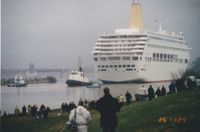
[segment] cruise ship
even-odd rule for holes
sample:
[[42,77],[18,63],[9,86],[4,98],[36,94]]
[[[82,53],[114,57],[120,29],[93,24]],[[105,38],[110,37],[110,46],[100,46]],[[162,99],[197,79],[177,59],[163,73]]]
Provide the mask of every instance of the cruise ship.
[[139,82],[165,82],[172,81],[180,77],[187,69],[190,58],[190,48],[185,40],[184,41],[183,33],[168,32],[162,29],[162,21],[158,19],[159,25],[159,31],[153,31],[144,29],[142,20],[141,11],[141,6],[138,0],[134,0],[132,4],[131,10],[130,27],[123,29],[116,29],[114,33],[108,34],[101,34],[97,40],[92,52],[93,56],[95,73],[97,79],[105,83],[116,83]]

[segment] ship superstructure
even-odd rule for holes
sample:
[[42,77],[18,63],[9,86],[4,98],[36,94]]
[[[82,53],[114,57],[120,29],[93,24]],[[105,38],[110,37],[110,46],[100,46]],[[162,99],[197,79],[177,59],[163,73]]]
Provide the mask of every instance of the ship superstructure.
[[101,34],[98,39],[92,53],[93,53],[95,72],[97,79],[105,83],[112,83],[135,82],[152,82],[167,81],[171,81],[179,77],[187,68],[190,57],[189,53],[190,49],[184,38],[181,33],[177,34],[173,32],[169,33],[163,30],[162,29],[162,23],[160,23],[159,31],[156,32],[143,29],[143,26],[141,14],[141,7],[138,1],[134,0],[132,6],[132,14],[130,22],[130,28],[124,29],[116,29],[114,34]]

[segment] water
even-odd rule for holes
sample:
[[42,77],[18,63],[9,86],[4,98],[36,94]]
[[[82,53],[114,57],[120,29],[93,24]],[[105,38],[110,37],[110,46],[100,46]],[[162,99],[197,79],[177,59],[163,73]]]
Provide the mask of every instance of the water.
[[[110,91],[114,98],[120,95],[125,95],[126,91],[128,91],[132,94],[133,100],[135,94],[142,85],[144,85],[146,89],[147,88],[148,88],[150,84],[112,84],[102,85],[102,88],[97,88],[75,87],[71,87],[73,88],[68,87],[65,83],[66,77],[62,78],[57,78],[58,82],[54,84],[30,84],[26,87],[13,87],[1,86],[1,112],[5,111],[8,113],[14,113],[14,110],[17,104],[21,109],[23,105],[28,105],[28,104],[40,106],[42,104],[48,106],[52,109],[56,108],[60,108],[62,103],[65,102],[69,103],[71,101],[75,102],[77,104],[80,98],[85,99],[92,100],[96,100],[103,96],[103,88],[107,86],[108,87],[110,88]],[[163,84],[167,89],[169,84],[170,83],[155,83],[153,84],[152,84],[155,90],[159,86],[160,88]],[[93,78],[94,80],[94,75],[91,73],[88,74],[89,79]]]
[[30,105],[37,104],[39,107],[42,103],[50,107],[51,108],[60,108],[62,102],[67,102],[69,103],[71,101],[78,102],[79,99],[82,98],[84,99],[86,97],[90,99],[97,99],[95,98],[100,96],[99,95],[98,90],[92,89],[87,89],[83,87],[72,88],[68,88],[64,83],[58,83],[54,84],[39,84],[33,85],[29,84],[27,87],[23,87],[19,88],[2,86],[1,89],[1,94],[2,98],[1,103],[2,111],[6,110],[9,113],[13,113],[15,107],[17,104],[20,108],[24,105],[32,104]]
[[[52,84],[36,84],[32,85],[30,84],[26,87],[17,88],[13,87],[2,86],[1,89],[1,109],[2,111],[6,111],[8,113],[13,113],[16,105],[20,107],[20,108],[24,105],[28,106],[28,104],[40,106],[42,104],[44,104],[52,109],[56,108],[60,108],[62,102],[66,102],[68,103],[73,100],[76,104],[81,97],[83,99],[96,100],[103,95],[103,91],[102,89],[106,86],[110,87],[111,94],[115,97],[121,94],[125,95],[126,91],[128,91],[132,94],[133,98],[136,92],[139,88],[140,88],[142,84],[121,84],[103,85],[102,88],[96,88],[76,87],[70,88],[64,83],[58,82],[60,83]],[[153,84],[154,88],[158,86],[162,86],[164,84]],[[145,84],[145,87],[148,88],[149,84]]]

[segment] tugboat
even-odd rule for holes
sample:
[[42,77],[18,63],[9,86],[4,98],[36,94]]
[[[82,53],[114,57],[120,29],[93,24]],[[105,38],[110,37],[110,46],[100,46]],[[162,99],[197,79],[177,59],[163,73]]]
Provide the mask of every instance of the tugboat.
[[27,84],[20,73],[16,73],[18,74],[14,77],[14,81],[6,85],[9,87],[26,87],[27,85]]
[[92,84],[87,77],[87,76],[84,75],[84,72],[81,66],[81,61],[79,57],[79,67],[76,69],[71,71],[71,72],[68,79],[67,78],[66,83],[69,87],[82,86],[87,86]]

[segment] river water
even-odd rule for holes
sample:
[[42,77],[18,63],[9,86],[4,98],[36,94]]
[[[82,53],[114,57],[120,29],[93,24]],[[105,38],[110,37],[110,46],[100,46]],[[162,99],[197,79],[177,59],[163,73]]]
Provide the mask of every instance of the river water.
[[[59,78],[57,83],[53,84],[30,84],[26,86],[28,87],[13,87],[1,86],[1,112],[5,111],[8,113],[14,113],[14,108],[15,110],[16,104],[20,108],[24,105],[28,106],[28,104],[40,106],[42,104],[49,107],[51,108],[49,109],[60,108],[63,102],[67,102],[68,103],[72,101],[76,103],[76,105],[80,98],[85,99],[92,100],[96,100],[103,96],[103,88],[107,86],[108,87],[110,88],[111,94],[115,97],[119,96],[120,94],[125,95],[126,91],[129,91],[134,99],[135,94],[142,85],[144,85],[146,89],[147,88],[148,88],[150,84],[112,84],[102,85],[101,88],[97,88],[75,87],[68,87],[65,83],[66,78]],[[155,90],[159,86],[160,88],[163,84],[168,90],[168,87],[169,83],[154,83],[152,84]]]

